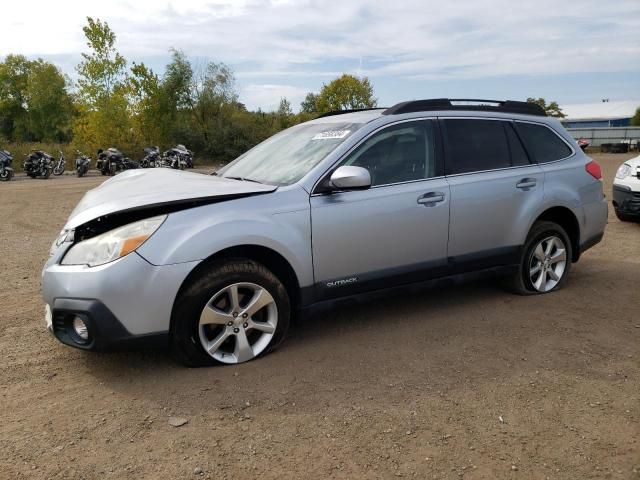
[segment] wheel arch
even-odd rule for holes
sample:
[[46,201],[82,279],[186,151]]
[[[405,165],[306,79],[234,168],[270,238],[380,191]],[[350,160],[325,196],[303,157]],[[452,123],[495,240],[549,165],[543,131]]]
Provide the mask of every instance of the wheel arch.
[[175,308],[175,302],[192,280],[205,271],[216,261],[233,258],[243,258],[252,260],[262,264],[271,271],[284,284],[290,299],[292,312],[296,311],[300,304],[300,283],[293,267],[285,257],[276,251],[268,247],[252,244],[229,247],[221,250],[213,254],[202,261],[187,275],[180,286],[175,298],[171,316],[171,324],[173,324],[174,318],[173,311]]
[[580,226],[577,217],[568,207],[556,206],[547,209],[540,214],[535,220],[534,223],[540,221],[551,221],[561,226],[565,231],[569,237],[572,249],[572,262],[577,262],[580,256]]

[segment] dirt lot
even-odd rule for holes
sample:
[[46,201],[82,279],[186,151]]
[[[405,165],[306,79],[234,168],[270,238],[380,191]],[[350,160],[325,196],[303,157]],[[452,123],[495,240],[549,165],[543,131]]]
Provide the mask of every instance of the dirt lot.
[[[52,240],[83,193],[103,180],[96,175],[82,179],[66,176],[45,181],[25,180],[0,185],[1,222],[0,293],[0,478],[306,478],[496,478],[531,479],[640,478],[640,225],[620,223],[611,212],[605,239],[574,266],[567,288],[551,295],[525,298],[510,295],[487,282],[386,299],[357,308],[318,314],[295,328],[290,339],[279,351],[263,359],[236,367],[185,369],[160,352],[103,354],[85,353],[61,345],[45,331],[40,290],[40,272]],[[599,155],[609,196],[614,172],[626,155]],[[170,416],[184,417],[188,423],[176,429],[167,423]]]

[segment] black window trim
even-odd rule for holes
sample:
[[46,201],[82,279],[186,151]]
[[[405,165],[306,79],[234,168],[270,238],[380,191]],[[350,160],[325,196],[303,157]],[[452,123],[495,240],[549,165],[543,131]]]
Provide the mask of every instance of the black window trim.
[[318,191],[319,186],[361,145],[377,134],[386,129],[404,123],[426,121],[430,121],[432,125],[433,129],[435,164],[435,175],[432,177],[379,185],[371,186],[370,189],[374,189],[420,182],[424,182],[439,179],[445,178],[443,142],[438,118],[434,116],[424,116],[404,119],[382,125],[371,132],[356,143],[328,168],[319,178],[313,186],[311,196],[327,195],[329,192],[322,191]]
[[[544,123],[526,120],[515,119],[513,121],[516,132],[520,138],[523,145],[528,154],[529,158],[533,160],[535,164],[542,165],[546,165],[555,163],[563,161],[571,158],[576,155],[576,149],[563,137],[553,128],[548,125]],[[545,127],[551,131],[555,135],[566,145],[567,145],[571,153],[567,156],[562,158],[542,163],[538,162],[534,159],[532,154],[530,154],[526,146],[526,143],[521,133],[518,128],[518,123],[526,123]]]
[[[522,148],[529,163],[528,165],[517,165],[520,166],[529,166],[533,164],[537,164],[537,162],[533,159],[531,155],[527,150],[524,142],[519,133],[513,120],[507,123],[509,123],[517,141]],[[513,164],[513,154],[512,147],[507,131],[509,127],[505,124],[503,124],[504,131],[507,137],[507,143],[510,157]]]

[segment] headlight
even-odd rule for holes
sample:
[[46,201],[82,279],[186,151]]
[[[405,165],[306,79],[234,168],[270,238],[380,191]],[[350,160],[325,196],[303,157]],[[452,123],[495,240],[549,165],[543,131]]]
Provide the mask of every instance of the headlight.
[[632,173],[632,169],[630,165],[626,164],[622,164],[617,171],[616,176],[616,178],[620,179],[624,179],[626,177],[631,175]]
[[64,257],[61,264],[66,265],[87,265],[92,267],[105,264],[124,256],[136,250],[160,227],[168,215],[162,215],[138,221],[118,228],[81,242],[73,246]]
[[53,256],[58,247],[64,243],[68,243],[73,242],[75,233],[73,229],[69,230],[62,230],[56,240],[52,244],[50,250],[50,256]]

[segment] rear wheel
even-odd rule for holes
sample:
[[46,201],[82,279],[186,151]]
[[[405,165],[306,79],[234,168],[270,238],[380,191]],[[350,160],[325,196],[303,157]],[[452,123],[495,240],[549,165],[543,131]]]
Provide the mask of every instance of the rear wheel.
[[200,366],[242,363],[268,353],[281,344],[285,337],[290,323],[290,303],[288,294],[284,286],[274,274],[261,264],[247,259],[229,259],[211,264],[211,268],[191,281],[177,299],[172,318],[171,337],[172,352],[177,359],[188,366]]
[[521,295],[528,295],[548,293],[559,289],[565,284],[571,267],[572,249],[570,240],[564,229],[556,223],[545,221],[535,223],[528,235],[517,272],[507,279],[507,287],[512,291]]
[[48,179],[50,176],[52,172],[52,168],[50,167],[46,167],[44,171],[44,174],[42,175],[43,179]]

